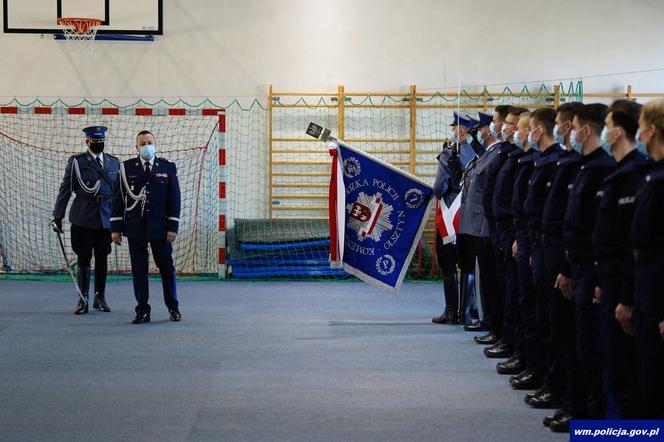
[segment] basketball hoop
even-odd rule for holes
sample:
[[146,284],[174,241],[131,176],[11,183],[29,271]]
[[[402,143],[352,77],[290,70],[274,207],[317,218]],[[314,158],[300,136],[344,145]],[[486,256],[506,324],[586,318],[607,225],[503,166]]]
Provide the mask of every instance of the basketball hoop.
[[79,49],[91,50],[98,28],[102,24],[102,20],[96,18],[62,17],[57,20],[62,29],[65,40],[73,43],[71,47]]

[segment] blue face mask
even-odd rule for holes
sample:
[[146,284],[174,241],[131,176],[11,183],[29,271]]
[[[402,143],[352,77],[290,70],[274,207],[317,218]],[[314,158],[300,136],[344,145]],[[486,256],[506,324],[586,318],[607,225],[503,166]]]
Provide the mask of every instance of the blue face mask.
[[519,148],[524,149],[524,144],[522,140],[520,138],[520,131],[518,130],[514,132],[513,137],[514,135],[513,141],[514,139],[514,144]]
[[607,127],[605,125],[600,136],[602,144],[602,148],[609,154],[611,154],[611,144],[607,141],[608,131]]
[[573,149],[579,153],[582,154],[582,152],[583,142],[579,142],[577,139],[577,132],[576,130],[572,130],[570,136],[570,142],[571,144]]
[[154,157],[155,153],[155,146],[151,144],[144,146],[140,148],[140,157],[146,161],[149,161]]
[[497,131],[494,122],[491,122],[489,128],[491,134],[494,138],[498,138],[500,134]]
[[477,139],[480,144],[484,145],[485,140],[486,141],[481,130],[478,130],[477,135]]
[[501,131],[501,136],[503,141],[507,141],[509,137],[511,134],[505,131],[504,127]]
[[635,137],[637,144],[637,150],[645,155],[649,155],[647,148],[647,144],[640,140],[640,129],[638,129],[636,134]]
[[564,148],[564,135],[561,135],[559,131],[559,127],[557,123],[554,127],[553,133],[555,141],[559,144]]
[[534,141],[532,137],[532,133],[531,131],[528,135],[528,143],[531,149],[538,150],[539,150],[538,142]]

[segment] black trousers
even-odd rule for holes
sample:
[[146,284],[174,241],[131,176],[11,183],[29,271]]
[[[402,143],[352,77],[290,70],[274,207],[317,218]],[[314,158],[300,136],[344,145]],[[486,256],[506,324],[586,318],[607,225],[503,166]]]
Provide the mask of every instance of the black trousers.
[[584,416],[586,412],[585,400],[579,400],[574,394],[578,389],[578,384],[582,379],[576,356],[576,335],[574,302],[563,297],[559,289],[555,288],[555,281],[562,268],[565,257],[562,245],[547,246],[543,247],[546,275],[545,285],[547,289],[549,301],[549,328],[551,340],[551,352],[552,356],[562,368],[558,373],[560,377],[556,378],[549,386],[556,393],[562,394],[564,398],[563,408],[574,415]]
[[603,392],[603,366],[600,340],[601,320],[601,313],[599,304],[594,302],[594,297],[596,282],[596,272],[592,250],[567,251],[572,270],[572,291],[574,300],[576,324],[576,339],[577,357],[582,375],[582,381],[575,392],[579,403],[585,401],[588,417],[592,419],[602,419],[605,415],[605,400]]
[[609,271],[599,273],[599,286],[602,293],[600,305],[601,311],[601,321],[603,341],[603,350],[608,388],[616,400],[621,418],[635,419],[640,416],[640,391],[637,374],[637,358],[635,341],[632,336],[628,336],[615,318],[615,313],[626,276],[622,272],[620,264],[616,263]]
[[436,241],[436,255],[439,267],[443,276],[452,276],[457,274],[457,267],[459,260],[459,245],[453,243],[443,244],[443,240],[436,229],[435,239]]
[[148,245],[151,249],[155,263],[159,269],[162,283],[164,302],[169,310],[177,310],[179,305],[177,297],[175,269],[172,258],[172,245],[163,239],[149,241],[145,240],[128,238],[130,258],[131,259],[133,285],[137,305],[135,309],[136,313],[150,313],[151,307],[148,302],[149,298],[148,269]]
[[516,256],[519,290],[519,307],[523,328],[526,366],[528,370],[538,375],[543,376],[545,372],[545,360],[544,353],[538,333],[537,324],[537,312],[536,293],[535,289],[532,269],[530,263],[532,252],[532,245],[528,230],[524,228],[518,228],[515,233],[518,248]]
[[544,248],[538,234],[531,233],[532,248],[531,257],[531,266],[535,291],[536,311],[536,318],[537,338],[541,346],[544,355],[545,369],[545,387],[550,391],[562,396],[565,390],[564,369],[561,362],[552,348],[552,341],[550,327],[550,291],[548,286],[551,284],[555,285],[555,279],[552,283],[547,277]]
[[664,340],[659,333],[659,322],[664,320],[664,297],[662,292],[664,283],[664,266],[658,263],[649,265],[638,265],[635,269],[635,304],[633,321],[635,326],[635,334],[639,365],[639,378],[643,403],[642,417],[648,419],[664,419]]
[[517,271],[517,264],[512,252],[512,248],[515,238],[515,232],[510,221],[509,225],[498,225],[497,228],[498,247],[499,253],[497,261],[498,273],[502,275],[504,291],[503,301],[500,307],[503,311],[502,342],[508,346],[514,349],[515,355],[521,359],[525,353],[521,317],[518,304],[519,294]]
[[103,293],[105,289],[108,265],[107,258],[111,251],[111,235],[109,229],[91,229],[72,224],[71,229],[71,245],[78,258],[78,265],[81,269],[90,267],[93,254],[95,259],[95,276],[94,280],[95,288],[95,292]]
[[494,308],[496,299],[499,295],[499,291],[496,270],[495,250],[491,240],[487,237],[474,237],[475,251],[480,273],[480,299],[484,316],[482,321],[496,336],[501,337],[502,333],[502,317],[499,322],[495,320],[495,313]]

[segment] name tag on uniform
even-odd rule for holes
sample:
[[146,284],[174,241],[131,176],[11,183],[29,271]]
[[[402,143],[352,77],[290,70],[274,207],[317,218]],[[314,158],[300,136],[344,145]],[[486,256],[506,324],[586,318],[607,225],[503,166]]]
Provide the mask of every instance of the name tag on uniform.
[[629,197],[624,197],[619,199],[618,204],[620,205],[624,205],[633,204],[635,201],[635,197],[633,196]]
[[168,174],[166,173],[155,173],[155,177],[162,178],[167,178],[168,176]]

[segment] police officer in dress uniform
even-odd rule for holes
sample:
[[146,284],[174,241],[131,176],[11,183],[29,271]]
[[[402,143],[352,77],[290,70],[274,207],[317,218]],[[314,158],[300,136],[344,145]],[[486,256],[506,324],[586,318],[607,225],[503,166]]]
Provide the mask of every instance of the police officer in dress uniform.
[[[438,167],[433,187],[436,198],[441,199],[449,208],[461,190],[460,183],[462,173],[466,166],[476,155],[468,141],[469,137],[468,132],[472,125],[468,117],[454,113],[454,119],[450,126],[452,126],[452,143],[446,143],[443,150],[437,157]],[[465,315],[465,310],[459,311],[465,307],[458,302],[458,292],[456,276],[459,257],[458,242],[444,244],[443,239],[436,228],[436,252],[443,279],[443,285],[445,300],[445,310],[441,315],[432,319],[432,323],[445,324],[459,324],[459,316]]]
[[113,189],[111,228],[113,241],[117,244],[121,244],[123,235],[128,238],[134,292],[137,302],[134,324],[150,322],[151,307],[148,302],[148,244],[150,247],[156,264],[159,269],[162,283],[164,300],[172,321],[180,321],[181,317],[176,289],[175,269],[172,258],[172,243],[175,239],[178,231],[180,211],[180,190],[175,164],[163,158],[155,156],[156,141],[152,133],[145,130],[138,133],[136,140],[137,157],[124,161],[121,166],[120,178]]
[[[570,187],[580,168],[581,154],[573,149],[570,140],[573,116],[582,105],[578,102],[570,102],[559,105],[555,119],[556,123],[553,132],[554,140],[565,149],[560,156],[551,179],[547,184],[548,190],[543,210],[541,227],[546,279],[545,286],[548,290],[551,344],[554,357],[561,362],[563,372],[565,389],[562,406],[551,416],[543,418],[544,426],[550,426],[554,420],[559,421],[555,424],[563,427],[569,425],[569,421],[575,412],[574,394],[575,384],[581,380],[576,357],[576,343],[574,309],[571,293],[571,273],[569,263],[565,258],[563,243],[563,222]],[[533,396],[540,395],[541,391],[536,391]]]
[[78,315],[88,313],[90,273],[91,260],[94,252],[95,264],[94,293],[93,308],[104,312],[112,311],[105,300],[105,290],[107,271],[107,257],[111,250],[110,219],[112,190],[119,178],[119,161],[116,157],[104,152],[106,127],[102,126],[92,126],[82,129],[86,136],[87,151],[69,158],[52,214],[53,218],[52,225],[55,232],[63,233],[62,223],[70,197],[74,192],[75,196],[69,214],[71,225],[71,245],[78,258],[77,279],[78,286],[83,297],[79,301],[74,313]]
[[[495,263],[490,237],[489,221],[486,217],[483,201],[488,184],[487,179],[490,166],[497,157],[500,147],[500,141],[489,135],[486,126],[482,125],[479,129],[484,131],[486,151],[468,166],[464,178],[459,224],[459,233],[466,236],[462,238],[462,243],[472,244],[479,264],[481,293],[480,298],[482,305],[484,317],[481,324],[475,325],[466,324],[465,329],[471,331],[490,327],[492,320],[491,300],[496,296],[495,291],[497,287]],[[502,124],[502,119],[494,114],[494,121],[499,120]]]
[[629,241],[637,187],[647,173],[648,157],[636,149],[635,140],[641,105],[628,100],[618,100],[610,107],[601,136],[602,146],[617,162],[617,169],[603,181],[598,212],[592,239],[597,259],[598,287],[596,295],[600,297],[604,358],[607,377],[608,390],[614,397],[618,407],[613,414],[630,420],[640,416],[635,344],[632,335],[631,324],[627,323],[624,331],[615,317],[615,311],[619,304],[633,307],[634,271],[633,256]]
[[[631,233],[631,240],[634,251],[635,264],[633,324],[640,370],[639,378],[642,401],[641,417],[647,419],[664,419],[664,296],[663,292],[664,282],[664,202],[664,100],[660,99],[644,104],[639,121],[639,130],[636,138],[641,151],[647,151],[654,161],[648,173],[637,189]],[[616,315],[625,323],[630,320],[622,316],[617,309]]]
[[[494,208],[503,207],[500,211],[494,213],[500,240],[500,249],[503,256],[503,263],[505,275],[505,309],[503,325],[503,335],[500,341],[500,345],[489,347],[486,351],[501,357],[509,352],[510,359],[497,363],[496,369],[499,374],[512,375],[517,374],[523,369],[525,362],[525,345],[523,333],[523,325],[518,303],[519,299],[518,272],[516,261],[513,255],[513,244],[515,240],[515,233],[513,221],[512,201],[514,192],[519,159],[527,154],[524,150],[529,150],[528,139],[530,112],[520,113],[517,129],[511,137],[516,147],[508,155],[508,159],[502,167],[497,180],[497,189],[494,198],[500,198],[502,203],[494,202]],[[509,182],[508,186],[499,191],[498,187],[501,180]]]
[[[514,234],[515,240],[512,246],[512,251],[516,264],[516,272],[518,288],[518,299],[517,304],[522,326],[520,330],[523,341],[522,347],[523,351],[521,358],[517,360],[509,359],[498,368],[512,372],[522,369],[518,373],[510,377],[510,384],[515,388],[522,389],[526,387],[522,380],[526,378],[530,381],[537,370],[538,348],[532,345],[532,331],[535,321],[534,294],[531,269],[529,264],[531,253],[531,245],[527,227],[527,221],[528,217],[525,211],[525,203],[528,192],[528,183],[534,168],[534,163],[538,158],[541,152],[530,146],[527,138],[522,142],[525,153],[518,158],[515,174],[514,185],[514,191],[511,203],[511,209],[513,216]],[[519,124],[526,122],[523,132],[530,132],[530,114],[520,113]],[[523,136],[520,129],[519,137]],[[514,121],[510,115],[510,122]]]
[[[604,418],[603,367],[599,334],[600,326],[600,308],[595,298],[596,276],[594,251],[591,240],[599,203],[598,193],[603,181],[615,168],[615,160],[601,148],[601,134],[608,109],[606,105],[596,103],[581,106],[577,111],[573,120],[573,129],[569,140],[573,148],[582,154],[580,169],[570,189],[564,220],[564,242],[567,259],[571,265],[572,283],[572,293],[575,309],[577,358],[581,372],[581,381],[575,387],[575,402],[580,405],[575,418]],[[569,431],[569,425],[560,425],[556,422],[551,422],[551,429],[555,431]]]
[[[498,145],[492,148],[492,152],[488,152],[488,147],[478,160],[478,168],[482,191],[479,201],[482,206],[483,224],[481,229],[482,235],[479,242],[475,236],[475,252],[480,270],[480,287],[485,287],[482,291],[480,299],[484,315],[483,320],[466,326],[464,330],[473,332],[480,331],[489,331],[486,335],[473,337],[476,342],[482,344],[496,344],[501,336],[497,335],[502,324],[502,319],[494,319],[494,307],[497,298],[502,296],[496,268],[495,251],[492,239],[495,234],[491,204],[496,171],[492,170],[492,166],[498,155],[501,148],[508,143],[502,139],[502,127],[512,106],[500,105],[495,107],[491,122],[485,132],[485,145],[492,145],[494,141],[498,141]],[[490,138],[490,143],[486,140]]]
[[512,265],[511,246],[514,239],[510,237],[513,230],[507,226],[511,223],[511,198],[513,191],[516,160],[509,155],[517,149],[513,141],[514,130],[506,131],[506,127],[516,127],[520,115],[528,110],[521,108],[511,108],[505,121],[502,126],[503,140],[496,159],[490,167],[487,187],[491,189],[485,195],[484,203],[486,211],[491,213],[490,221],[491,239],[497,272],[498,289],[495,297],[492,301],[493,320],[491,330],[492,335],[500,338],[498,342],[484,349],[485,356],[492,358],[508,358],[514,350],[514,339],[511,321],[512,317],[508,313],[508,324],[507,335],[504,335],[504,310],[506,298],[512,299],[515,291],[514,266]]
[[[563,149],[554,139],[553,132],[555,125],[556,112],[549,108],[540,108],[531,113],[530,123],[529,142],[532,148],[542,152],[535,161],[533,170],[528,182],[528,189],[524,209],[527,216],[527,225],[531,242],[531,266],[535,296],[535,322],[534,335],[530,338],[539,341],[535,344],[541,348],[539,355],[544,358],[539,365],[544,368],[544,384],[535,395],[526,395],[525,402],[536,408],[558,408],[565,389],[564,372],[559,362],[553,355],[550,336],[549,315],[549,299],[546,276],[541,220],[548,191],[547,184],[551,179]],[[536,378],[531,382],[522,379],[521,386],[527,385],[530,390],[540,387],[542,380]]]

